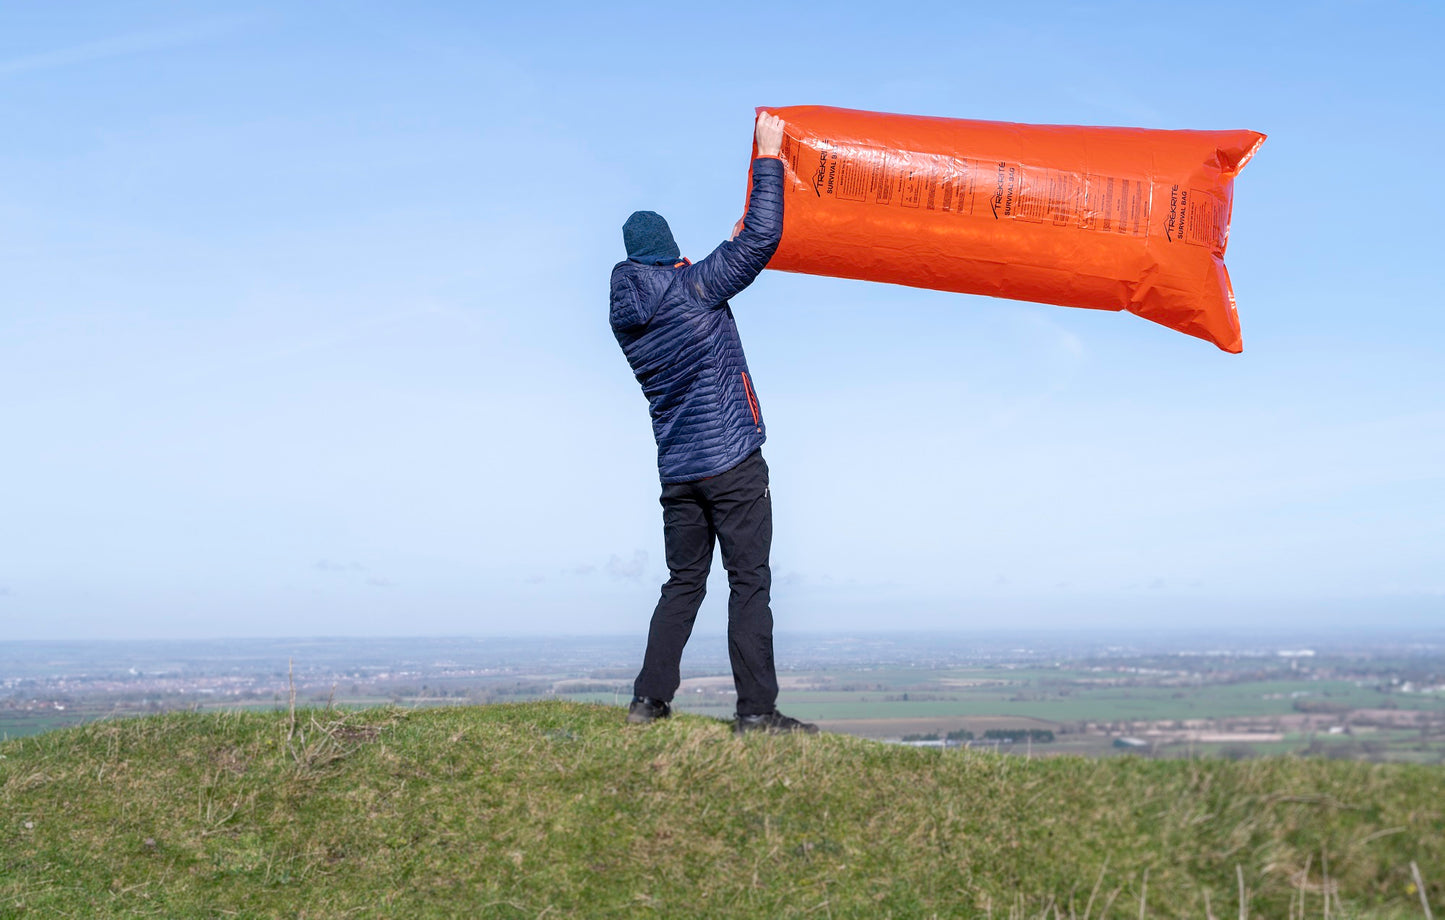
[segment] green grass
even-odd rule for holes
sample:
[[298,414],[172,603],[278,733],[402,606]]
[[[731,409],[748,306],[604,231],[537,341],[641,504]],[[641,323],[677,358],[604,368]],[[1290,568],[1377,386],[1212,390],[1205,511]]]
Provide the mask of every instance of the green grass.
[[463,708],[298,712],[295,734],[286,713],[183,713],[91,724],[0,744],[0,917],[895,917],[1054,917],[1137,917],[1146,871],[1148,916],[1205,918],[1205,895],[1220,918],[1237,916],[1237,871],[1243,873],[1251,917],[1285,917],[1302,896],[1311,917],[1320,915],[1327,887],[1334,917],[1422,917],[1408,867],[1418,862],[1435,906],[1445,898],[1445,769],[1284,758],[1249,760],[1037,759],[889,746],[845,736],[735,738],[719,721],[687,715],[646,727],[627,727],[616,707],[550,702]]

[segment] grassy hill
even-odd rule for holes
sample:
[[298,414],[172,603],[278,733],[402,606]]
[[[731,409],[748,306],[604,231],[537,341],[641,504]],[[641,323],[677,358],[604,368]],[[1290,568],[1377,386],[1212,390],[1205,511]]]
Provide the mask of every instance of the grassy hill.
[[1151,917],[1238,917],[1241,879],[1250,917],[1424,917],[1410,864],[1418,863],[1432,906],[1445,902],[1445,769],[1297,759],[1154,761],[1138,759],[1025,758],[883,745],[847,736],[733,738],[726,723],[694,716],[643,727],[624,726],[620,709],[564,702],[441,709],[172,715],[94,724],[0,744],[0,917],[105,916],[204,917],[878,917],[1116,918]]

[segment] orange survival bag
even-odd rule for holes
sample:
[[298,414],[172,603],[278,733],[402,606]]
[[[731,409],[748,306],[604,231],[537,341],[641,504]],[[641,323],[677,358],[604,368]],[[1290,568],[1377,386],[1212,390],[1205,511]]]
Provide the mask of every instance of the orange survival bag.
[[1036,125],[888,114],[814,106],[764,109],[784,119],[784,232],[770,269],[875,281],[1084,308],[1127,311],[1238,353],[1242,344],[1234,296],[1223,258],[1228,238],[1234,178],[1266,138],[1254,131],[1200,131]]

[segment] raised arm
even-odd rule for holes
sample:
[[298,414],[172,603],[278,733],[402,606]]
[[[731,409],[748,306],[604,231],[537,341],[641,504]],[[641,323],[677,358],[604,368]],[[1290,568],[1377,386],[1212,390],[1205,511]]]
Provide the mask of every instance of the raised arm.
[[694,266],[701,292],[709,305],[718,306],[748,286],[765,267],[775,251],[781,238],[783,222],[783,164],[779,158],[783,128],[782,120],[764,111],[759,114],[755,134],[758,155],[752,165],[752,180],[748,207],[739,232]]

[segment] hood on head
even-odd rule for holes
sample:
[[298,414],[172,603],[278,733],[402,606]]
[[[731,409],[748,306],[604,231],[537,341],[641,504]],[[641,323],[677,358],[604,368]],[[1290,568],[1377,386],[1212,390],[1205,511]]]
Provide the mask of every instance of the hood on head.
[[680,252],[666,220],[654,211],[636,211],[628,218],[623,227],[624,244],[629,259],[648,265],[672,264],[680,260]]

